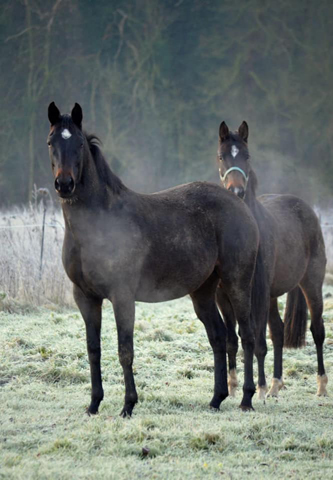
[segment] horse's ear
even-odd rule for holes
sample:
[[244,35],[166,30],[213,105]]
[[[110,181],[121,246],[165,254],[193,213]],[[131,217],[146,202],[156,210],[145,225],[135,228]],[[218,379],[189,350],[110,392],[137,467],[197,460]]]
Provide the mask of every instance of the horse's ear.
[[243,141],[247,143],[249,132],[249,130],[247,122],[243,121],[238,130],[239,137],[240,136],[243,140]]
[[48,108],[48,116],[51,126],[55,125],[59,120],[60,118],[60,112],[58,108],[56,106],[54,102],[51,102]]
[[225,141],[229,136],[229,129],[225,122],[224,121],[220,124],[219,131],[219,137],[221,142]]
[[75,105],[72,110],[71,115],[73,121],[76,126],[81,129],[82,127],[82,121],[83,115],[81,106],[77,103],[75,103]]

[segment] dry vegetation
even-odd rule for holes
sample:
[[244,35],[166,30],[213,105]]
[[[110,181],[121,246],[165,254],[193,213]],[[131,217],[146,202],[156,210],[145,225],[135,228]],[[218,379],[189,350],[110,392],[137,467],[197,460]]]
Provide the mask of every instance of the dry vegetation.
[[[40,199],[40,195],[35,191],[35,200],[29,207],[22,209],[18,208],[0,212],[0,309],[12,311],[18,311],[38,306],[46,306],[55,308],[64,307],[74,307],[71,284],[64,271],[61,260],[61,251],[64,232],[64,224],[61,210],[55,207],[48,197],[45,198],[46,208],[43,261],[41,266],[41,251],[44,204]],[[327,271],[327,282],[333,285],[333,225],[330,221],[329,212],[324,212],[321,216],[328,260]]]
[[62,213],[54,208],[52,203],[46,198],[45,232],[42,265],[41,259],[44,207],[43,202],[31,204],[27,209],[15,209],[0,213],[0,307],[12,311],[44,305],[52,305],[56,308],[66,306],[73,305],[71,285],[64,271],[61,260],[61,250],[64,232]]

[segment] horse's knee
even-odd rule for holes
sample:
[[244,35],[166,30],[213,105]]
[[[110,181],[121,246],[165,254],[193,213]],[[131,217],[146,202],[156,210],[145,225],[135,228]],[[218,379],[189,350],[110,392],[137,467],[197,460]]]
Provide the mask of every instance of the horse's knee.
[[87,344],[87,349],[88,353],[89,361],[93,363],[97,363],[100,362],[101,356],[101,350],[100,346],[88,341]]
[[273,323],[269,323],[269,329],[270,337],[275,346],[279,346],[279,345],[283,346],[284,342],[284,325],[281,319],[277,322]]
[[322,319],[321,318],[320,322],[314,323],[316,322],[311,322],[310,330],[313,336],[316,345],[322,345],[325,339],[325,329],[324,324]]
[[119,348],[119,360],[122,367],[125,367],[132,366],[133,362],[134,354],[132,349],[130,349],[122,347],[123,348]]
[[277,335],[273,335],[271,331],[270,336],[270,337],[272,341],[274,348],[283,348],[284,342],[284,332],[281,332],[281,333]]
[[254,349],[255,347],[255,336],[254,329],[253,329],[248,325],[244,326],[240,324],[239,334],[240,332],[241,341],[243,348],[250,347]]
[[262,356],[266,356],[267,352],[267,344],[262,344],[260,343],[255,345],[255,350],[254,352],[257,358]]

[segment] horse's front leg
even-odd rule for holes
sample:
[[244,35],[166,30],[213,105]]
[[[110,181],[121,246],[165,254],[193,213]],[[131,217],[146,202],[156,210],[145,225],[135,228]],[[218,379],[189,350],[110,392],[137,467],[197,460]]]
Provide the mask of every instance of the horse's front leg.
[[232,305],[239,325],[239,329],[244,353],[244,375],[243,396],[240,407],[244,410],[252,410],[252,398],[255,392],[255,385],[253,379],[253,359],[255,344],[255,325],[250,313],[250,304],[251,292],[239,287],[237,289],[233,288],[228,294],[230,301]]
[[102,300],[98,298],[86,296],[78,286],[74,285],[73,294],[74,292],[74,298],[79,308],[85,322],[86,330],[87,347],[90,366],[92,391],[91,394],[91,402],[87,412],[89,414],[97,414],[100,403],[103,399],[104,394],[102,385],[100,361],[101,357],[100,335],[101,325],[101,312]]
[[122,293],[121,296],[114,296],[112,299],[113,307],[116,321],[118,336],[118,350],[120,363],[123,369],[125,385],[125,403],[120,415],[124,417],[131,416],[134,407],[138,400],[132,368],[134,355],[133,342],[133,336],[135,316],[135,303],[133,298],[124,296]]

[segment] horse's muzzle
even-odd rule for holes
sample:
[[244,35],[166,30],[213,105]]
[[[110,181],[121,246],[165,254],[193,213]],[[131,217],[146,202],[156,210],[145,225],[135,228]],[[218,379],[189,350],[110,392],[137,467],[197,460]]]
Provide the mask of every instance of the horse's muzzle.
[[75,187],[75,183],[71,175],[66,175],[68,176],[58,176],[55,180],[55,188],[58,194],[62,197],[69,197],[74,193]]
[[245,194],[245,190],[244,188],[240,186],[236,187],[237,186],[230,185],[228,189],[230,191],[235,194],[242,199],[244,198]]

